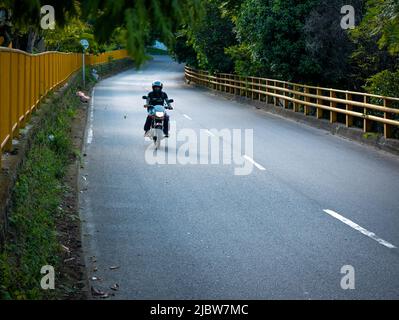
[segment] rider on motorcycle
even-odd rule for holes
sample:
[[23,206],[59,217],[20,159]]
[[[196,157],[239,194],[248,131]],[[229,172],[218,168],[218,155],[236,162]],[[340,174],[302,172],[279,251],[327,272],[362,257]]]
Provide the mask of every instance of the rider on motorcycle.
[[[162,105],[166,102],[168,108],[172,110],[170,103],[168,101],[168,97],[166,93],[162,91],[163,85],[161,81],[153,81],[152,86],[153,91],[151,91],[147,96],[147,103],[148,109],[156,105]],[[163,125],[163,131],[166,138],[170,137],[169,136],[169,116],[165,113]],[[151,128],[151,124],[152,120],[150,115],[148,115],[144,127],[146,137],[148,132]]]

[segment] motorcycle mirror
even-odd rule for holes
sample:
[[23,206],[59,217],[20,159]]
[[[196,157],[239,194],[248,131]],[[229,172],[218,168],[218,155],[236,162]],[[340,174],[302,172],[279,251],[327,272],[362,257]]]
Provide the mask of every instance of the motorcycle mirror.
[[173,99],[169,99],[168,102],[169,103],[173,103],[175,101]]
[[147,96],[142,96],[142,99],[146,100],[147,98]]

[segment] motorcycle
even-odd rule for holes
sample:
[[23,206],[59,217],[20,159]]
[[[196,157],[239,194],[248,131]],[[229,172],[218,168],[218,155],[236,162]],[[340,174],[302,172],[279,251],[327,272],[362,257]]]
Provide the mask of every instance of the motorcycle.
[[[158,105],[152,106],[148,105],[144,105],[144,108],[147,108],[148,113],[151,118],[151,128],[146,137],[149,137],[154,143],[155,149],[159,149],[161,141],[164,139],[164,135],[163,131],[164,127],[164,120],[166,113],[166,109],[173,110],[173,108],[168,106],[164,101],[164,105]],[[174,102],[173,98],[166,101],[169,104]],[[141,98],[147,100],[148,96],[144,96]]]

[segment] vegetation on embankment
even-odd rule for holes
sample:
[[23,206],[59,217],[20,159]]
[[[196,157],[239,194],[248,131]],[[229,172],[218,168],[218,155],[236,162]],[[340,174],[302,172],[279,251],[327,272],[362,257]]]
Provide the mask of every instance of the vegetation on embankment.
[[[13,192],[11,209],[8,215],[9,219],[8,233],[5,245],[0,252],[0,299],[56,299],[65,295],[65,290],[73,290],[72,286],[67,289],[59,280],[66,248],[60,242],[60,222],[65,220],[66,211],[60,206],[68,190],[64,179],[68,166],[75,161],[79,161],[80,151],[73,146],[72,140],[73,136],[72,123],[81,104],[76,94],[81,85],[81,78],[77,75],[74,80],[70,80],[69,87],[61,94],[55,94],[50,97],[50,102],[42,105],[38,118],[37,127],[32,129],[34,134],[31,142],[31,146],[19,171],[17,181]],[[44,265],[50,265],[54,267],[56,275],[56,290],[42,290],[39,282],[43,276],[40,272]],[[106,65],[96,67],[100,75],[107,75],[127,66],[127,62],[121,61],[114,61]],[[87,72],[87,89],[91,88],[95,82]]]

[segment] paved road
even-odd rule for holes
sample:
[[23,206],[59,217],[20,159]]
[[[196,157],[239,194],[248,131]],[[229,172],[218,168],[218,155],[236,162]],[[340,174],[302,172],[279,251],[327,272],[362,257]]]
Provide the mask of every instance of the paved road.
[[[231,101],[204,90],[187,86],[183,80],[183,67],[174,63],[166,57],[156,57],[140,71],[130,70],[101,82],[95,89],[91,120],[88,127],[85,164],[81,181],[81,214],[84,221],[84,241],[90,276],[97,275],[102,281],[91,281],[94,286],[107,289],[116,282],[121,286],[114,299],[318,299],[399,298],[399,249],[390,246],[399,246],[399,160],[395,157],[329,134],[324,131],[275,116],[250,106]],[[175,110],[169,113],[177,126],[177,132],[183,136],[191,129],[198,135],[212,129],[253,129],[253,154],[244,162],[248,165],[253,161],[256,165],[250,175],[235,175],[236,163],[226,164],[152,164],[145,159],[152,142],[143,139],[143,123],[146,116],[141,96],[148,91],[153,79],[162,79],[170,97],[175,99]],[[341,289],[341,267],[351,264],[355,271],[355,290]],[[178,141],[176,146],[170,145],[161,149],[157,155],[174,154],[183,148],[184,141]],[[226,136],[223,140],[236,151],[241,143]],[[98,272],[91,272],[96,265]],[[119,266],[115,271],[110,266]]]

